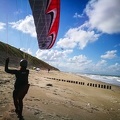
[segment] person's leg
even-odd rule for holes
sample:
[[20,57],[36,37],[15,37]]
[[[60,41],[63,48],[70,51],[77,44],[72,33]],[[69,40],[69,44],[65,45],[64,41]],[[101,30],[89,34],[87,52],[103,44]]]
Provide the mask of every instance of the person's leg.
[[18,115],[19,107],[19,106],[17,98],[17,91],[15,89],[13,92],[13,98],[15,109],[15,111]]
[[20,111],[19,115],[22,116],[23,106],[23,99],[19,99],[19,109]]
[[19,103],[18,101],[19,105],[19,118],[23,118],[22,114],[23,108],[23,100],[29,88],[29,84],[27,85],[23,88],[20,90],[19,89],[18,99]]
[[19,120],[24,120],[22,113],[23,109],[23,98],[19,98],[19,111],[18,116]]

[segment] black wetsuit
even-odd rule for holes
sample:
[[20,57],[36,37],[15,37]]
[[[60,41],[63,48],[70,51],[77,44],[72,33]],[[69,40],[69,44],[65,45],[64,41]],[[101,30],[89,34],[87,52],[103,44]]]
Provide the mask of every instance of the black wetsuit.
[[28,85],[28,80],[29,70],[25,69],[27,68],[22,68],[19,70],[12,69],[8,69],[8,63],[10,63],[6,61],[5,66],[5,70],[6,72],[11,74],[15,74],[16,79],[15,82],[14,86],[13,97],[14,103],[16,110],[15,110],[17,114],[20,114],[18,115],[22,116],[23,103],[23,99],[25,95],[25,93],[23,97],[20,97],[19,94],[24,87],[24,86]]

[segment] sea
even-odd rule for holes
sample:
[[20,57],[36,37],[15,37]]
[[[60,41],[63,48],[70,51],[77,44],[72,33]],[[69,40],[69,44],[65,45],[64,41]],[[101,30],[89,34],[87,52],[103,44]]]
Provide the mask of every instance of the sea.
[[114,76],[110,75],[100,75],[94,74],[96,75],[92,74],[78,74],[78,75],[87,77],[95,80],[107,83],[118,86],[120,86],[120,76],[116,76],[112,75]]

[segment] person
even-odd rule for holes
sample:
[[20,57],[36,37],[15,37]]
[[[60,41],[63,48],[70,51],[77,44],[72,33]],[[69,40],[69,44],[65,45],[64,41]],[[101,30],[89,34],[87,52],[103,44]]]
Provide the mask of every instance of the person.
[[50,69],[49,67],[48,70],[48,74],[50,70]]
[[29,85],[28,80],[29,70],[27,68],[28,63],[27,60],[23,59],[20,61],[20,70],[13,69],[9,69],[8,66],[9,62],[9,58],[7,58],[5,64],[5,72],[12,74],[15,74],[16,79],[15,81],[13,93],[13,98],[15,109],[15,111],[18,116],[19,120],[23,120],[22,112],[23,110],[23,99],[27,93],[30,83]]

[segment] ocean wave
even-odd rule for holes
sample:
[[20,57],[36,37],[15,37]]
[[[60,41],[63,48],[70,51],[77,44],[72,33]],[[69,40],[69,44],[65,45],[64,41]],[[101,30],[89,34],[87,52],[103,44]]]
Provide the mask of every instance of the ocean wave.
[[88,74],[79,74],[79,75],[87,77],[95,80],[107,83],[115,85],[120,86],[120,77],[116,76],[100,75]]

